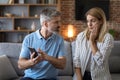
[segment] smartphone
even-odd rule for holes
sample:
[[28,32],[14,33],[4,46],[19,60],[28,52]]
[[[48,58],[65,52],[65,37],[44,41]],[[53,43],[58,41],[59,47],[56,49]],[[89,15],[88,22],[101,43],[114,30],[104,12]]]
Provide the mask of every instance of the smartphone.
[[38,53],[34,48],[28,47],[31,52],[31,53],[35,52],[34,58],[38,56]]

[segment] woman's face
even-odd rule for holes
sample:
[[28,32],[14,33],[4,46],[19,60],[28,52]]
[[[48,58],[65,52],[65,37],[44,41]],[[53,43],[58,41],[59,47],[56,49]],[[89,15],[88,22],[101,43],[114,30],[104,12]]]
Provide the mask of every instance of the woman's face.
[[98,28],[96,29],[99,30],[101,26],[102,22],[103,21],[98,20],[96,17],[89,15],[88,14],[86,18],[87,20],[87,25],[90,32],[94,30],[94,28]]

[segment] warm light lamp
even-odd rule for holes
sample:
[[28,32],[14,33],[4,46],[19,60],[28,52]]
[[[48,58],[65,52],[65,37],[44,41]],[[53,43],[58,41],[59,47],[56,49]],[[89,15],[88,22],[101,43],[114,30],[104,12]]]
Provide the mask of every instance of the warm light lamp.
[[72,38],[74,35],[74,30],[73,25],[68,25],[68,38]]

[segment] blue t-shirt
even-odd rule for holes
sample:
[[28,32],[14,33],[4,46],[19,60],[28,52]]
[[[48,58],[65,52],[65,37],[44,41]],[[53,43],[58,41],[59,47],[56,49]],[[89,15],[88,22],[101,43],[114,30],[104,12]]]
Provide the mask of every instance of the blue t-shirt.
[[[35,50],[38,51],[38,47],[39,48],[50,56],[52,56],[56,58],[61,57],[59,56],[63,56],[65,55],[64,46],[64,41],[62,37],[57,34],[53,33],[47,40],[44,39],[39,32],[39,30],[37,30],[37,31],[30,34],[25,37],[23,42],[21,51],[20,56],[20,57],[24,58],[28,58],[29,60],[30,56],[30,50],[27,48],[30,47],[37,49]],[[34,66],[30,68],[25,70],[25,76],[23,77],[29,77],[35,79],[40,79],[45,78],[47,79],[52,78],[56,78],[56,77],[58,73],[57,69],[48,61],[42,61],[44,62],[40,62]]]

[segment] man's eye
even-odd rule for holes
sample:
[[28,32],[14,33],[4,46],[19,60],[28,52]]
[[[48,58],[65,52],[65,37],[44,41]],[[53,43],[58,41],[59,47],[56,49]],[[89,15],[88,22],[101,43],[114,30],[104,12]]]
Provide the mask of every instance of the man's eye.
[[60,22],[58,21],[54,22],[57,24]]
[[93,22],[97,22],[94,20],[90,21]]

